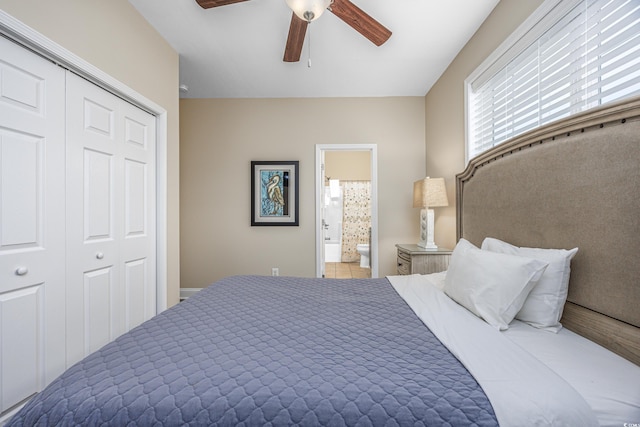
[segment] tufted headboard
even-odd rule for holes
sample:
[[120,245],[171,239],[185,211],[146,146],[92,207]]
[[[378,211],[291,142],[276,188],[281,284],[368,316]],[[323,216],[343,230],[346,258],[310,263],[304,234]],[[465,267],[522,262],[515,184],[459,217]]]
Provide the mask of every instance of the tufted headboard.
[[519,246],[568,249],[578,247],[579,251],[573,260],[568,299],[562,319],[563,325],[640,365],[640,98],[633,98],[627,101],[598,108],[536,129],[500,145],[470,161],[465,171],[457,176],[457,222],[458,238],[462,237],[479,246],[485,237],[491,236]]

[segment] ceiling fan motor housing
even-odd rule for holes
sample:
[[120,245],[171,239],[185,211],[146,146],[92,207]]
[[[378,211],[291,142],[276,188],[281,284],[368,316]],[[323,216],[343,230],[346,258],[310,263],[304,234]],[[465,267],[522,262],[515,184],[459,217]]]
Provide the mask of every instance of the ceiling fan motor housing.
[[290,9],[301,19],[310,22],[320,17],[322,14],[329,6],[333,2],[330,0],[285,0]]

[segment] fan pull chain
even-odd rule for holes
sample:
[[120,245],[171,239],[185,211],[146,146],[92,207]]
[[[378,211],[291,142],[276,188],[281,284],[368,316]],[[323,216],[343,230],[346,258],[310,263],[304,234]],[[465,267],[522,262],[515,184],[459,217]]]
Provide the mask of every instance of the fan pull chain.
[[308,68],[311,68],[311,27],[313,27],[309,24],[312,24],[309,22],[307,34],[308,44],[308,62],[307,64]]

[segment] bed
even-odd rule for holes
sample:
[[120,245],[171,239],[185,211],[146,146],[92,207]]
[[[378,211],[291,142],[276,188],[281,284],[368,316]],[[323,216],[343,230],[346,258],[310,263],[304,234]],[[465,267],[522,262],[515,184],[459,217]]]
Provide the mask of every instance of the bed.
[[[544,127],[510,141],[474,159],[457,178],[458,242],[448,272],[431,275],[392,276],[387,278],[339,280],[285,277],[236,276],[224,279],[139,326],[73,366],[27,403],[7,425],[481,425],[640,425],[640,263],[635,259],[640,251],[640,166],[640,98],[591,111]],[[553,262],[509,252],[540,250],[560,254],[565,261],[563,277],[569,282],[567,302],[554,309],[563,326],[535,326],[521,313]],[[475,268],[502,284],[517,276],[522,285],[494,319],[481,300],[465,301],[476,291],[464,288]]]

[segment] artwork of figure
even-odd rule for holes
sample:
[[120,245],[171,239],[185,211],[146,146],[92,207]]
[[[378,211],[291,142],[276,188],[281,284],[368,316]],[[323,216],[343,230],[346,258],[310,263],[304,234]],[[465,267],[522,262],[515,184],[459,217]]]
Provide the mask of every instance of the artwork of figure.
[[299,207],[298,196],[298,161],[251,161],[251,226],[267,225],[272,226],[299,226],[298,211]]
[[284,171],[276,171],[262,170],[261,175],[262,188],[261,195],[261,216],[284,216],[288,214],[288,210],[285,201],[286,188],[288,183],[288,172]]

